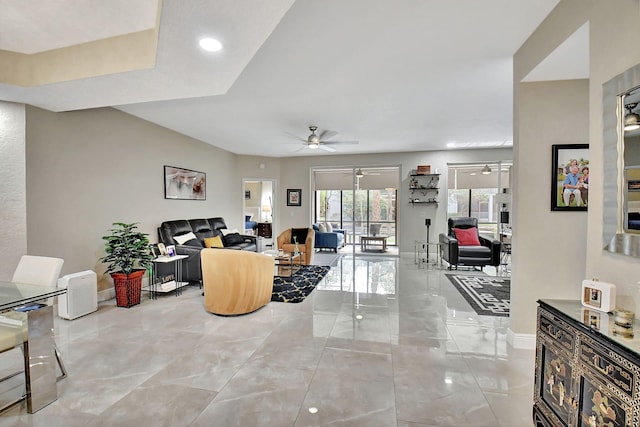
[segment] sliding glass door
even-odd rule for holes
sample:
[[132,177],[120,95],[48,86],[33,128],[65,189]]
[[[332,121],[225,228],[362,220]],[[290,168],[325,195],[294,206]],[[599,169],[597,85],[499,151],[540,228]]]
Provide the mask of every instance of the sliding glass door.
[[347,244],[360,243],[360,236],[375,234],[388,236],[387,245],[397,245],[397,188],[399,180],[399,174],[397,166],[396,167],[359,169],[355,177],[355,188],[353,188],[354,169],[342,170],[322,170],[314,171],[315,191],[315,201],[314,222],[329,222],[335,227],[347,230]]
[[[359,242],[359,236],[372,234],[371,229],[375,230],[377,234],[389,236],[386,244],[397,245],[396,209],[397,191],[393,189],[382,189],[380,190],[357,190],[353,191],[333,190],[316,190],[316,210],[314,222],[330,222],[335,227],[347,230],[347,243]],[[355,201],[353,196],[355,192]]]

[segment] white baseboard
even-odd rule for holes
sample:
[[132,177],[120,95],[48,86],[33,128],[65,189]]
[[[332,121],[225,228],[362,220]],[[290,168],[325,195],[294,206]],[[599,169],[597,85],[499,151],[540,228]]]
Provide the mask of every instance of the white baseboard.
[[507,331],[507,343],[510,344],[513,348],[522,349],[534,350],[536,346],[536,339],[535,334],[516,334],[509,328]]
[[112,287],[98,292],[98,302],[101,302],[109,300],[115,298],[115,289]]

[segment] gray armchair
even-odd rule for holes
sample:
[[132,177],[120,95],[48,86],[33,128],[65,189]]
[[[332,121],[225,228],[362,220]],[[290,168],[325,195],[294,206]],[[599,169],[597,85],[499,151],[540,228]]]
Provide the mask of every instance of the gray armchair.
[[[465,217],[457,217],[448,219],[448,233],[440,233],[439,240],[442,252],[442,257],[449,265],[450,271],[453,266],[463,265],[476,267],[478,266],[482,268],[487,265],[498,267],[500,264],[501,246],[499,240],[493,240],[485,238],[479,235],[477,231],[477,218]],[[468,230],[474,228],[479,245],[475,244],[469,245],[461,244],[457,238],[454,229]]]

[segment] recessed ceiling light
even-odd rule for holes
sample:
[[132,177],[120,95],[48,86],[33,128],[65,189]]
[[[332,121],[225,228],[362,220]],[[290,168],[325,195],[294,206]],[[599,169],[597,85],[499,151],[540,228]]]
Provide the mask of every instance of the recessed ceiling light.
[[308,409],[309,413],[314,414],[318,412],[318,409],[315,407],[311,407],[309,408]]
[[211,52],[216,52],[222,50],[223,47],[221,42],[215,39],[211,38],[202,38],[199,42],[200,47],[205,50]]

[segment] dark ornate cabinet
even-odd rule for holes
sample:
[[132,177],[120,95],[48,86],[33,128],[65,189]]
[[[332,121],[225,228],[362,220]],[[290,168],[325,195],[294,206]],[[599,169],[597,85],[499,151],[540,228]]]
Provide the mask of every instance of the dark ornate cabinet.
[[271,238],[272,236],[272,223],[258,223],[257,235],[261,237],[267,238]]
[[535,426],[610,427],[640,425],[640,357],[640,338],[634,338],[632,332],[615,326],[612,315],[583,307],[579,301],[559,300],[540,300],[538,306],[533,417]]

